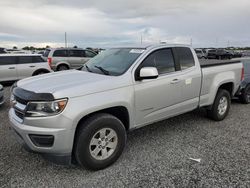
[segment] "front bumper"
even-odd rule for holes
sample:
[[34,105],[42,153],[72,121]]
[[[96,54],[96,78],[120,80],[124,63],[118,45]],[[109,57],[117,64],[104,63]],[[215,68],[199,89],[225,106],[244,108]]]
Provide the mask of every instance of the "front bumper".
[[[48,118],[36,118],[35,121],[40,123],[34,124],[34,118],[30,120],[26,119],[23,121],[16,115],[12,107],[9,112],[9,118],[11,123],[11,127],[12,127],[15,133],[16,137],[20,144],[22,144],[27,149],[31,151],[41,153],[47,158],[59,164],[70,164],[71,160],[71,155],[73,146],[74,134],[75,131],[69,128],[62,128],[65,127],[71,127],[70,123],[71,123],[69,119],[64,119],[60,115]],[[45,135],[53,136],[53,142],[51,146],[47,147],[39,146],[31,140],[31,135],[47,136]],[[52,126],[55,127],[55,123],[61,124],[56,128],[49,128]],[[36,125],[42,125],[44,122],[45,126],[38,126]],[[30,121],[32,124],[28,125]],[[52,125],[49,127],[45,127],[49,125]],[[62,125],[63,123],[66,125]]]

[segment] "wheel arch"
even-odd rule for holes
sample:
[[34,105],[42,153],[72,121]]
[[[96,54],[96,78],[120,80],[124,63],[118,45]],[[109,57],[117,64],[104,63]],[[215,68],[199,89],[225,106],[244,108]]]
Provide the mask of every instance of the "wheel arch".
[[32,76],[35,76],[36,75],[40,72],[50,73],[50,71],[44,68],[40,68],[42,69],[37,69],[37,70],[33,72]]
[[231,81],[227,81],[229,82],[224,82],[219,84],[213,91],[213,92],[209,94],[212,94],[212,98],[211,96],[209,100],[210,101],[208,106],[207,104],[207,109],[211,109],[213,105],[217,95],[220,89],[223,89],[229,92],[231,97],[233,97],[234,91],[234,87],[235,87],[233,82]]
[[228,91],[229,92],[231,97],[233,96],[234,88],[234,83],[232,82],[226,82],[228,83],[224,83],[219,86],[217,90],[217,94],[219,90],[219,89],[223,89]]
[[76,127],[75,132],[77,132],[77,131],[83,122],[87,120],[90,117],[96,114],[101,113],[106,113],[112,115],[116,117],[122,122],[125,127],[126,130],[129,130],[130,126],[130,122],[129,113],[127,108],[123,106],[113,106],[115,107],[111,107],[107,108],[92,112],[86,115],[79,120]]
[[70,70],[71,67],[69,63],[65,61],[60,61],[62,62],[58,62],[56,65],[56,70],[58,70],[58,67],[63,65],[68,67]]

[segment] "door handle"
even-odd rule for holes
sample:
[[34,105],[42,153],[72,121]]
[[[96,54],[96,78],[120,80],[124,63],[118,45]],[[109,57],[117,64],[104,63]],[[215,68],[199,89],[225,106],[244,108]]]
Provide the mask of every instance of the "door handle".
[[180,82],[180,80],[178,79],[174,79],[169,83],[174,84],[176,84]]
[[34,68],[36,66],[29,66],[30,68]]
[[7,69],[15,69],[15,67],[10,67]]

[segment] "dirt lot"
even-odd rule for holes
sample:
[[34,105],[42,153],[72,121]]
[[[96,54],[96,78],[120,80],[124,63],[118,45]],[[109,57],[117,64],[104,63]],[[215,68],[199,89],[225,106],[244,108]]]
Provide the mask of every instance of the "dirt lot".
[[[9,126],[8,115],[9,106],[8,102],[0,108],[0,188],[5,187],[104,187],[250,187],[250,105],[243,105],[236,101],[233,101],[231,111],[227,119],[221,122],[215,122],[207,119],[203,110],[193,112],[151,125],[135,131],[128,134],[128,143],[122,156],[115,164],[108,168],[97,172],[90,171],[74,166],[58,166],[45,160],[39,155],[26,152],[16,141]],[[200,158],[202,162],[196,162],[189,159],[190,158]],[[5,88],[6,97],[9,97],[9,88]]]

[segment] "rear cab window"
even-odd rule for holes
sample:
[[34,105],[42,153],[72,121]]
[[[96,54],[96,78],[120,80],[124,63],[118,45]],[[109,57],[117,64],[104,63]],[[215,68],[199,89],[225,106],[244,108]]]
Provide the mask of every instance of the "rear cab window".
[[177,57],[179,64],[181,70],[185,70],[187,69],[195,66],[195,62],[194,59],[193,54],[190,48],[186,47],[175,47],[174,50],[177,56]]

